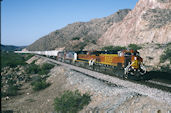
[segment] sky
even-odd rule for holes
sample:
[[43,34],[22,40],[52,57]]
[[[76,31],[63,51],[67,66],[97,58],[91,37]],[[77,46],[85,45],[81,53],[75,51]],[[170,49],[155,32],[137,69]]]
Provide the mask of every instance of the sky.
[[105,17],[110,15],[113,14],[120,9],[127,9],[125,8],[133,9],[138,1],[139,0],[3,0],[1,4],[1,43],[7,45],[11,45],[24,46],[32,44],[33,42],[55,30],[60,29],[74,22],[86,22],[92,19]]

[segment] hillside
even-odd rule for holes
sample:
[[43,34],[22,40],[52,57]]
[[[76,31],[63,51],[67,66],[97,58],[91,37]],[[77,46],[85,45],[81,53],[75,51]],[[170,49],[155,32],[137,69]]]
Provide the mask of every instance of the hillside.
[[121,21],[127,15],[130,10],[131,9],[123,9],[125,10],[120,10],[117,12],[107,17],[96,19],[94,19],[88,22],[78,22],[71,24],[70,24],[63,28],[59,30],[54,31],[47,35],[34,42],[34,43],[27,47],[28,50],[51,50],[55,49],[64,48],[67,50],[76,50],[83,49],[86,45],[91,44],[96,44],[96,42],[102,34],[104,34],[107,29],[114,23],[117,23]]
[[[53,62],[49,62],[47,58],[45,58],[38,56],[34,56],[25,61],[24,65],[16,65],[15,67],[7,66],[1,70],[2,81],[1,90],[2,97],[1,101],[2,105],[2,113],[55,113],[59,112],[55,110],[56,101],[57,99],[59,103],[57,108],[67,111],[59,113],[72,113],[74,112],[69,112],[69,110],[73,111],[73,107],[79,109],[79,111],[74,113],[123,113],[170,113],[171,108],[170,97],[170,93],[159,90],[154,88],[150,88],[139,84],[128,81],[124,81],[117,78],[105,75],[101,73],[93,72],[89,70],[76,68],[74,70],[71,65],[69,66],[57,64],[53,67],[51,67]],[[74,92],[79,91],[83,95],[84,99],[79,97],[79,93],[75,93],[76,95],[74,99],[71,93],[64,93],[68,90]],[[87,102],[85,98],[90,97],[85,95],[87,94],[91,96],[91,100],[83,107],[78,106],[83,103]],[[106,78],[107,82],[102,81],[101,77]],[[11,56],[13,58],[17,60],[19,56],[15,57]],[[21,58],[25,56],[24,54],[20,55]],[[7,60],[9,58],[3,57]],[[39,73],[43,71],[45,73]],[[96,79],[97,76],[100,79]],[[8,63],[13,63],[12,61]]]
[[27,46],[20,46],[6,45],[1,45],[1,50],[4,51],[12,51],[21,50]]
[[108,45],[123,45],[125,46],[132,43],[139,44],[152,43],[156,43],[165,44],[169,42],[171,42],[171,1],[169,0],[139,0],[135,7],[121,22],[113,24],[99,40],[97,44],[105,46]]
[[[140,50],[140,54],[142,57],[146,66],[151,66],[153,67],[148,70],[150,70],[154,68],[160,68],[161,65],[165,65],[169,63],[161,64],[160,60],[162,55],[166,53],[163,52],[169,47],[167,47],[171,41],[171,0],[139,0],[134,9],[131,11],[129,13],[122,21],[114,24],[106,31],[98,41],[98,46],[96,46],[96,48],[100,48],[104,46],[111,46],[109,45],[118,46],[126,46],[130,44],[136,44],[141,46],[143,48]],[[163,46],[160,45],[165,45]],[[171,64],[170,67],[171,69]]]

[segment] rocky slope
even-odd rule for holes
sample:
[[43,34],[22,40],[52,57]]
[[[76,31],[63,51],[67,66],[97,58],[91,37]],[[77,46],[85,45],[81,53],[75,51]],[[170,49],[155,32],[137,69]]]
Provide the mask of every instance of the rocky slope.
[[[18,95],[15,97],[11,97],[7,99],[2,98],[2,110],[7,112],[8,111],[19,112],[24,113],[22,112],[39,113],[43,112],[50,113],[56,113],[54,110],[54,100],[57,96],[61,96],[65,90],[79,90],[82,94],[87,93],[91,94],[91,102],[78,113],[92,113],[96,112],[105,113],[107,112],[112,113],[164,113],[170,113],[171,109],[171,105],[169,103],[155,99],[131,89],[130,86],[131,86],[129,82],[124,81],[114,78],[108,78],[108,76],[104,76],[110,80],[115,79],[116,84],[112,84],[95,79],[84,74],[73,70],[65,66],[60,65],[56,66],[50,71],[49,76],[46,81],[52,84],[45,89],[38,92],[34,92],[29,84],[31,83],[25,83],[22,87],[20,91],[22,95]],[[47,62],[47,60],[36,56],[27,61],[28,64],[36,60],[35,64],[41,65],[42,63],[41,61]],[[166,91],[161,98],[170,101],[170,96],[168,99]],[[149,94],[154,94],[155,89],[151,90],[147,90]],[[157,96],[161,94],[161,92],[155,93]],[[139,86],[135,85],[137,90]],[[139,89],[141,90],[146,87],[144,87]],[[117,85],[121,83],[123,85]]]
[[107,46],[110,45],[123,45],[125,46],[132,43],[138,44],[151,43],[158,43],[162,44],[166,43],[171,42],[171,0],[139,0],[135,7],[121,22],[113,24],[106,32],[98,41],[99,45]]
[[26,48],[29,50],[53,50],[58,48],[64,48],[68,50],[72,49],[73,50],[83,49],[86,45],[92,43],[92,44],[96,44],[96,40],[103,34],[104,34],[107,29],[114,23],[117,23],[121,21],[127,15],[130,10],[131,9],[123,9],[125,10],[120,10],[114,14],[110,15],[110,16],[98,19],[94,19],[88,22],[77,22],[69,25],[59,30],[57,30],[41,38]]

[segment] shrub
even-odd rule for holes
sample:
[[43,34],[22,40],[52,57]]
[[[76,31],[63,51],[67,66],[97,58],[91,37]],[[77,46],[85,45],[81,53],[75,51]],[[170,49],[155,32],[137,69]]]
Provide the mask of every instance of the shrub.
[[49,70],[53,68],[55,66],[52,64],[46,63],[42,65],[41,69],[44,70]]
[[26,61],[30,59],[30,58],[34,56],[33,54],[25,54],[25,57],[24,57]]
[[36,73],[40,72],[40,66],[39,66],[35,64],[31,64],[27,66],[26,71],[27,74],[38,74]]
[[77,89],[75,92],[67,91],[65,91],[63,95],[60,97],[56,97],[54,101],[54,107],[55,111],[65,113],[76,113],[82,109],[83,109],[84,106],[89,104],[90,100],[91,102],[90,95],[86,93],[86,94],[81,95],[78,91]]
[[48,74],[50,72],[50,68],[51,70],[54,66],[55,65],[51,64],[46,63],[41,66],[39,71],[38,74],[43,75]]
[[16,67],[18,65],[25,65],[26,64],[25,61],[24,56],[22,56],[22,55],[11,52],[6,53],[8,52],[1,52],[1,66],[4,67],[8,66],[14,68],[12,67]]
[[171,48],[167,48],[164,52],[164,53],[165,54],[161,55],[160,59],[160,63],[161,61],[162,63],[166,61],[166,60],[170,60],[170,64],[171,62]]
[[81,42],[81,44],[80,42],[78,46],[80,50],[83,50],[84,48],[87,44],[83,42]]
[[115,51],[119,51],[125,49],[126,49],[126,47],[118,46],[105,46],[107,47],[103,47],[102,50],[105,51],[103,50],[111,51],[111,50]]
[[14,85],[9,85],[6,91],[7,92],[1,92],[2,94],[1,93],[2,97],[7,96],[16,96],[18,93],[18,86]]
[[31,63],[31,64],[35,64],[37,60],[33,60]]
[[142,47],[135,44],[129,44],[128,47],[129,49],[138,50],[142,48]]
[[164,72],[171,73],[171,67],[170,69],[169,65],[164,65],[166,66],[161,66],[161,70],[159,71]]
[[16,82],[16,80],[14,80],[11,78],[10,77],[7,81],[7,84],[10,86],[14,85]]
[[87,45],[86,42],[80,42],[80,43],[73,46],[73,48],[76,52],[77,51],[83,50],[86,45]]
[[97,40],[92,40],[91,44],[92,43],[93,44],[97,44],[96,41]]
[[33,85],[33,90],[35,91],[39,91],[48,87],[49,85],[50,87],[50,83],[46,83],[45,79],[40,77],[41,76],[37,76],[35,77],[34,77],[32,82],[31,83],[32,87]]
[[10,85],[7,90],[7,95],[10,96],[16,96],[17,94],[18,87],[16,86],[12,86]]
[[39,66],[35,64],[30,64],[26,69],[27,74],[35,74],[44,75],[49,73],[50,69],[51,69],[55,66],[52,64],[44,63],[46,64],[44,64],[41,66]]
[[79,37],[73,37],[72,40],[79,40],[81,38]]
[[34,91],[38,91],[46,88],[51,85],[49,84],[51,83],[46,83],[46,81],[44,80],[40,80],[42,81],[37,81],[32,84],[33,88]]

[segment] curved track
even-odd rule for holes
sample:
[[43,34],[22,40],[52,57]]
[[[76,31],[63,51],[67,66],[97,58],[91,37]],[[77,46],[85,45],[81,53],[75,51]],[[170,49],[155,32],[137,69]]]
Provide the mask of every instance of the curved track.
[[124,80],[120,78],[115,77],[111,77],[109,74],[105,74],[97,72],[93,70],[83,68],[79,67],[64,63],[60,62],[57,61],[46,57],[40,56],[41,57],[48,59],[50,62],[55,63],[59,65],[62,65],[66,67],[81,73],[86,74],[84,75],[89,76],[102,81],[107,83],[116,85],[121,87],[125,87],[140,94],[145,95],[146,95],[155,99],[161,101],[165,102],[171,105],[171,88],[169,87],[157,84],[148,82],[149,81],[140,81]]

